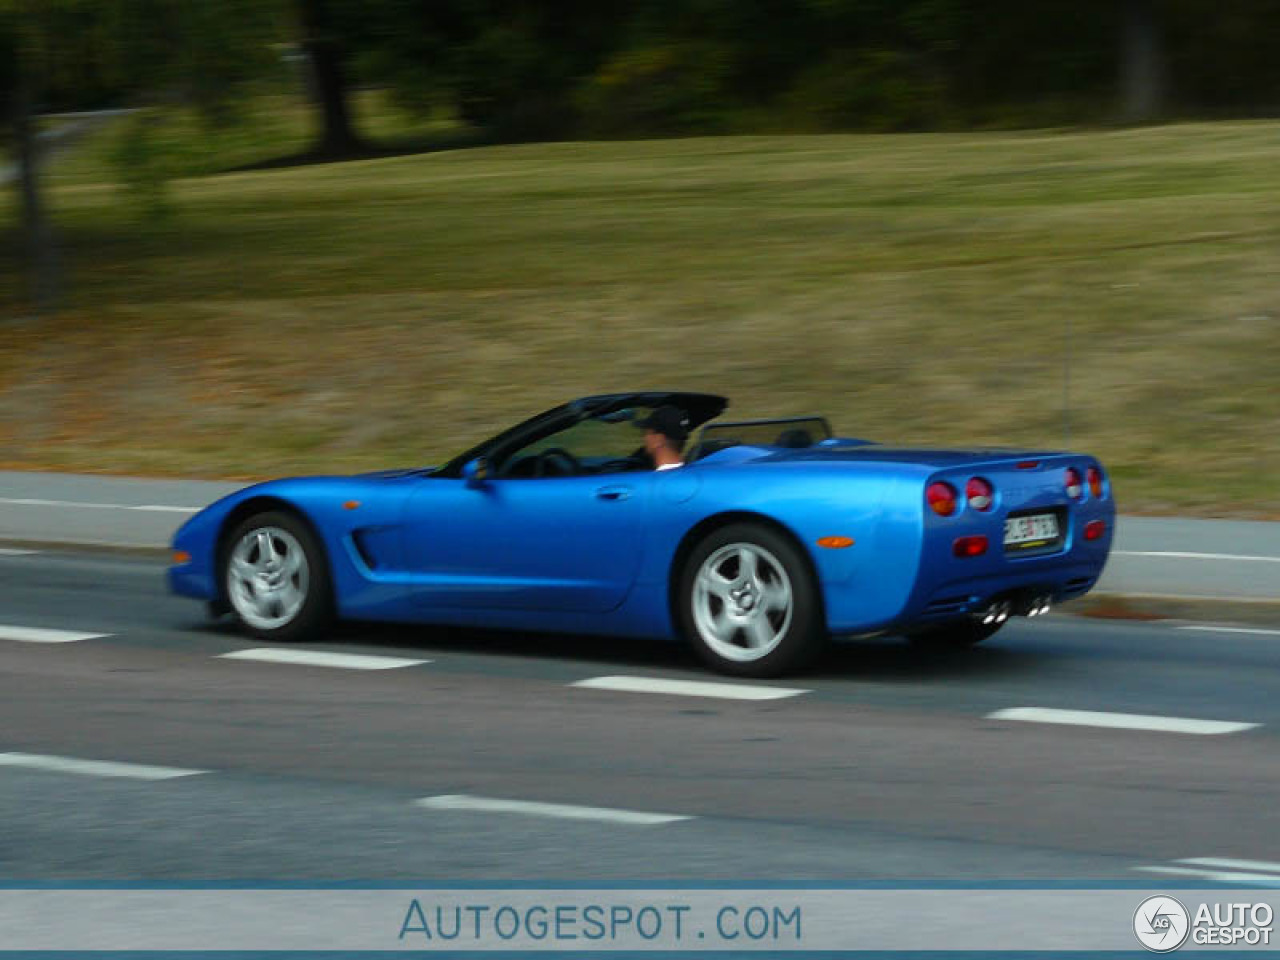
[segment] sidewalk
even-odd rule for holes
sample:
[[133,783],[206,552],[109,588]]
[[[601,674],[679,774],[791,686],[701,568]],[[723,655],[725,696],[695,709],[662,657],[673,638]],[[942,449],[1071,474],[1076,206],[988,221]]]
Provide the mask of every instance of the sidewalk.
[[[1280,625],[1280,523],[1121,516],[1109,564],[1095,591],[1070,609],[1102,615],[1236,620]],[[0,542],[164,550],[180,523],[208,503],[240,488],[243,484],[0,471]]]

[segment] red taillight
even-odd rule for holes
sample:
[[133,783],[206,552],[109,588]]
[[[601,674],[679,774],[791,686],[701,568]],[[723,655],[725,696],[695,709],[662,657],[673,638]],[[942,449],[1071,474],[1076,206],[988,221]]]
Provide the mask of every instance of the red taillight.
[[1084,531],[1084,536],[1087,541],[1095,541],[1101,539],[1106,530],[1106,525],[1104,520],[1095,520],[1086,524]]
[[964,558],[979,556],[987,552],[989,542],[986,536],[977,535],[957,538],[953,544],[953,555]]
[[1083,480],[1079,471],[1074,468],[1068,468],[1066,472],[1064,485],[1067,496],[1072,499],[1080,499],[1083,494]]
[[1103,493],[1103,480],[1101,472],[1097,467],[1090,466],[1086,472],[1087,483],[1092,497],[1098,499],[1102,497]]
[[983,512],[990,510],[993,503],[994,489],[990,483],[982,478],[971,478],[966,485],[966,498],[969,506],[974,509]]
[[950,484],[943,482],[935,482],[926,489],[926,498],[929,505],[934,512],[940,516],[950,516],[955,513],[957,504],[957,491]]

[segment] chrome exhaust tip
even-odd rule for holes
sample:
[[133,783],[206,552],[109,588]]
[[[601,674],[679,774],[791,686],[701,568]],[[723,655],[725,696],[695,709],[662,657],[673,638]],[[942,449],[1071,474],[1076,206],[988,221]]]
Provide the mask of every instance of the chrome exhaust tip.
[[1011,616],[1013,612],[1011,603],[1007,601],[999,601],[991,604],[974,616],[985,626],[1000,625],[1006,622]]
[[1027,614],[1028,617],[1035,617],[1047,615],[1050,611],[1052,607],[1052,600],[1048,597],[1040,597],[1033,600]]

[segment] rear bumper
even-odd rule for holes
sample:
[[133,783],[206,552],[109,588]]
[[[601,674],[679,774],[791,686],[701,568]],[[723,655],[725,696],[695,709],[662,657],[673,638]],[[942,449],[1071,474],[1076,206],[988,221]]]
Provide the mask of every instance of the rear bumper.
[[999,600],[1010,599],[1017,601],[1030,597],[1044,597],[1056,605],[1085,594],[1096,584],[1102,568],[1096,563],[1058,563],[1047,569],[1027,569],[1017,573],[982,576],[945,582],[920,598],[903,619],[908,622],[934,622],[977,613]]
[[[956,557],[951,549],[954,537],[974,532],[960,528],[926,539],[925,554],[910,588],[895,609],[878,608],[875,622],[867,622],[868,605],[858,602],[858,592],[872,589],[870,584],[851,583],[826,586],[827,623],[832,634],[849,634],[904,631],[918,626],[977,615],[996,602],[1008,601],[1016,613],[1048,600],[1054,606],[1085,595],[1097,584],[1109,557],[1115,514],[1097,511],[1072,518],[1061,551],[1031,556],[1007,556],[1001,548],[977,557]],[[1093,542],[1078,535],[1085,523],[1098,518],[1107,521],[1106,535]]]

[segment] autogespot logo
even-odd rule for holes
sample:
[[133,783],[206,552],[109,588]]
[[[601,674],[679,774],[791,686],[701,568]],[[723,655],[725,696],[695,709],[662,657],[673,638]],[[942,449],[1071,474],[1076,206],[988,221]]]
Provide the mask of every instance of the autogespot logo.
[[1157,895],[1148,898],[1140,904],[1133,918],[1134,933],[1145,948],[1154,952],[1163,953],[1175,950],[1186,941],[1190,927],[1190,917],[1185,907],[1177,900],[1169,896]]

